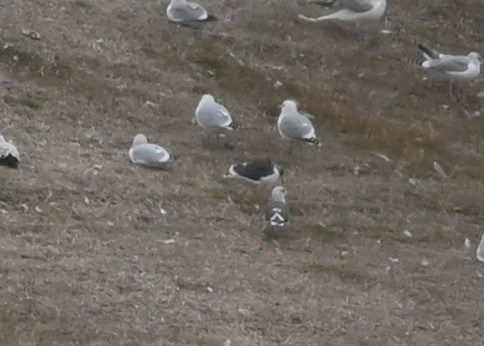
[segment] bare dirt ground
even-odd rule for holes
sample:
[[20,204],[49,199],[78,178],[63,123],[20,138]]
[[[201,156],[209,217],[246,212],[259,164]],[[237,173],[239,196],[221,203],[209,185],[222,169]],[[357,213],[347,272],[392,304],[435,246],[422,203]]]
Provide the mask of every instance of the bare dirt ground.
[[[482,133],[484,118],[471,115],[482,109],[482,82],[459,86],[462,98],[449,99],[447,83],[417,69],[407,59],[420,58],[414,42],[429,43],[453,52],[484,51],[484,5],[481,0],[389,1],[387,21],[364,26],[311,24],[297,21],[297,13],[320,14],[322,9],[286,0],[207,0],[203,3],[221,18],[196,30],[167,23],[164,13],[167,3],[126,0],[3,0],[0,10],[0,130],[19,147],[23,158],[19,171],[0,167],[0,345],[483,345],[484,335],[483,266],[474,257],[484,218],[482,207],[484,170]],[[260,203],[260,195],[243,185],[220,178],[233,159],[268,155],[287,168],[286,183],[294,222],[277,244],[264,240],[254,203]],[[208,91],[229,108],[243,127],[230,137],[234,151],[202,146],[200,130],[190,122],[200,96]],[[287,98],[297,99],[301,108],[313,114],[324,146],[303,148],[300,157],[290,157],[274,126],[280,103]],[[139,131],[168,148],[180,158],[168,171],[146,170],[128,163],[127,152],[133,136]],[[42,40],[33,40],[22,34],[22,29],[38,31]],[[450,177],[440,177],[432,167],[436,160]],[[390,36],[378,33],[383,28],[393,31]],[[471,250],[464,247],[464,239],[471,239]],[[387,155],[390,163],[374,154]]]

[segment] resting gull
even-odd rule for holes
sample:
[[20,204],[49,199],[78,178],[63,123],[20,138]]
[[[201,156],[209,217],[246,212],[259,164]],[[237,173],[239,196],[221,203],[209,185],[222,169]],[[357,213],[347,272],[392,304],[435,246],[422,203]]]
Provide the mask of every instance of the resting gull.
[[223,178],[235,178],[255,184],[266,184],[268,185],[277,183],[280,179],[282,183],[282,178],[284,171],[281,167],[268,158],[257,158],[238,163],[232,164],[224,175]]
[[285,197],[287,193],[286,189],[282,186],[276,186],[272,191],[269,201],[264,214],[264,229],[269,223],[271,227],[284,227],[289,221],[289,209],[286,202]]
[[480,54],[476,52],[471,52],[466,55],[459,55],[443,54],[432,49],[422,44],[418,44],[418,47],[422,52],[426,60],[422,61],[417,61],[418,65],[427,70],[431,70],[446,76],[450,78],[449,92],[452,97],[452,85],[454,80],[459,81],[476,79],[480,73],[480,67],[482,58]]
[[454,79],[473,79],[479,76],[480,72],[480,61],[482,58],[480,54],[476,52],[471,52],[467,55],[453,55],[440,53],[421,44],[418,44],[418,48],[422,51],[426,60],[419,63],[423,68],[436,71],[447,75]]
[[148,143],[146,136],[142,134],[137,134],[134,138],[131,148],[129,150],[129,157],[133,163],[153,167],[164,167],[171,157],[169,153],[162,147],[158,145],[154,144]]
[[207,10],[202,6],[197,3],[185,0],[171,0],[167,8],[166,13],[169,20],[176,23],[185,23],[207,21],[213,21],[218,19],[215,16],[208,14]]
[[291,100],[285,100],[282,105],[282,109],[277,122],[278,131],[283,138],[305,142],[310,144],[321,145],[319,139],[316,137],[315,130],[310,120],[304,115],[298,112],[296,102]]
[[319,17],[310,17],[300,14],[298,18],[312,22],[318,22],[330,20],[335,20],[351,22],[373,21],[377,21],[384,15],[386,8],[386,0],[325,0],[323,1],[313,1],[309,2],[333,8],[338,11],[331,14]]
[[20,156],[17,148],[13,144],[6,141],[2,135],[0,135],[0,165],[2,165],[13,168],[17,168],[20,161]]

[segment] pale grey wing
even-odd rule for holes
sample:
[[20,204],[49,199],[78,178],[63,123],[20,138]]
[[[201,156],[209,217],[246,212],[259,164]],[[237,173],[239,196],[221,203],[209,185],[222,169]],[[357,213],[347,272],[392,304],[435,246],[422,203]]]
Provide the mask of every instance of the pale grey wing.
[[155,165],[165,163],[170,158],[170,154],[163,148],[157,145],[148,143],[146,144],[141,144],[131,148],[130,156],[133,162],[145,164],[150,165]]
[[196,115],[197,120],[201,126],[209,128],[216,127],[227,127],[232,123],[232,119],[227,109],[223,106],[217,103],[209,103],[202,106],[198,111]]
[[272,225],[275,226],[282,226],[286,224],[289,220],[289,211],[288,206],[284,203],[277,201],[272,201],[268,203],[268,204],[264,214],[264,219]]
[[350,10],[354,12],[366,12],[372,9],[373,5],[370,1],[366,0],[337,0],[335,3],[334,7],[338,9],[345,9]]
[[10,155],[18,159],[19,159],[19,153],[17,149],[13,144],[6,142],[0,142],[0,158],[4,158]]
[[171,8],[171,14],[174,19],[182,22],[186,22],[203,20],[207,19],[208,14],[205,8],[198,4],[192,3],[186,4],[188,5],[177,7]]
[[443,72],[463,72],[467,70],[470,61],[467,57],[463,56],[457,56],[445,55],[438,59],[427,61],[429,68]]
[[286,116],[282,118],[279,127],[280,132],[285,136],[290,138],[299,139],[307,138],[314,135],[314,129],[312,124],[309,119],[303,116],[299,115],[295,115],[293,116]]

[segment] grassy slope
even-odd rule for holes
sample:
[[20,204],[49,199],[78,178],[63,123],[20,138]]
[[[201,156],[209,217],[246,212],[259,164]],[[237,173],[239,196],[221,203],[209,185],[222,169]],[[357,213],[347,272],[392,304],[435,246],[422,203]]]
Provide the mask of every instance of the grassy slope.
[[[467,98],[459,104],[448,99],[447,84],[430,77],[432,84],[406,60],[418,57],[414,42],[439,43],[439,47],[453,51],[483,50],[483,6],[479,1],[399,4],[389,3],[387,24],[393,35],[379,36],[380,25],[361,28],[315,25],[295,21],[295,13],[312,11],[293,2],[244,1],[206,2],[222,19],[197,31],[167,24],[160,3],[93,1],[9,1],[0,11],[0,40],[11,45],[0,51],[2,129],[20,148],[24,157],[20,172],[2,169],[0,199],[1,294],[0,339],[5,345],[132,344],[220,345],[229,338],[235,345],[307,344],[350,345],[475,345],[482,337],[482,308],[480,268],[462,242],[467,237],[475,241],[482,231],[482,119],[464,115],[481,107],[483,101],[475,96],[482,88],[461,87]],[[295,219],[279,248],[262,240],[258,217],[252,207],[259,195],[218,178],[234,158],[268,154],[288,166],[287,186]],[[298,162],[291,162],[274,128],[278,104],[287,97],[298,99],[301,107],[314,115],[325,145],[318,151],[305,148]],[[189,122],[201,93],[210,92],[225,103],[244,127],[231,138],[237,148],[231,152],[200,147],[200,133]],[[147,171],[130,165],[125,154],[133,135],[141,131],[181,156],[169,172]],[[36,42],[21,35],[21,27],[38,31],[43,39]],[[437,160],[452,177],[442,180],[431,168]],[[400,232],[407,227],[415,236],[407,240]],[[373,154],[383,153],[393,160],[388,164]],[[159,215],[159,206],[169,211],[165,218]],[[416,187],[408,183],[410,177],[417,180]],[[360,176],[352,174],[359,165]],[[175,244],[163,243],[174,237]]]

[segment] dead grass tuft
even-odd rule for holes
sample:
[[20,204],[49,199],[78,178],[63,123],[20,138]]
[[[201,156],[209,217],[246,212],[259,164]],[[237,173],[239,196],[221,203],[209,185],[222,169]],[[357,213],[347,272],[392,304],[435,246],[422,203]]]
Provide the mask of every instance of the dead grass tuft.
[[27,94],[21,95],[17,97],[12,95],[8,94],[4,96],[4,102],[10,106],[14,107],[19,106],[24,106],[34,110],[40,110],[46,100],[42,97],[28,93]]
[[40,55],[29,50],[22,48],[22,46],[16,43],[14,44],[7,43],[4,39],[0,39],[0,62],[8,65],[16,69],[21,70],[26,69],[32,72],[39,71],[43,65],[43,61]]
[[342,264],[336,265],[328,264],[316,263],[314,264],[304,265],[300,270],[305,273],[316,273],[320,274],[324,273],[330,276],[334,276],[338,278],[342,281],[349,284],[354,284],[367,286],[372,284],[376,279],[368,273],[363,273],[357,270],[352,266],[348,264]]

